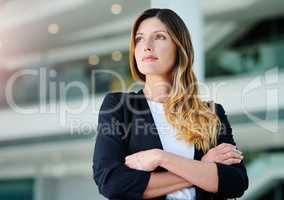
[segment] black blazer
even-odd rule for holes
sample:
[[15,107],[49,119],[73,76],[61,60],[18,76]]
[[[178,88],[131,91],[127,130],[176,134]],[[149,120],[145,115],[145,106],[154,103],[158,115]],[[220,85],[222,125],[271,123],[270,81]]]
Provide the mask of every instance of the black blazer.
[[[151,112],[142,89],[137,92],[128,92],[130,93],[118,92],[108,93],[105,97],[99,112],[96,142],[93,158],[93,173],[94,179],[98,187],[100,193],[109,199],[124,200],[128,199],[133,200],[137,200],[142,199],[142,195],[146,188],[150,177],[150,172],[132,169],[128,168],[124,163],[125,157],[136,152],[156,148],[163,149]],[[196,192],[197,200],[236,198],[242,196],[244,192],[248,187],[248,179],[246,170],[243,161],[239,164],[227,165],[217,163],[219,182],[218,192],[215,194],[207,192],[196,186]],[[230,143],[235,145],[231,128],[226,116],[223,108],[220,104],[216,104],[216,111],[222,123],[222,128],[218,138],[218,144],[223,143]],[[199,160],[203,157],[203,152],[195,148],[194,160]],[[154,171],[167,171],[163,168],[159,167]],[[154,199],[159,200],[165,199],[165,195]]]

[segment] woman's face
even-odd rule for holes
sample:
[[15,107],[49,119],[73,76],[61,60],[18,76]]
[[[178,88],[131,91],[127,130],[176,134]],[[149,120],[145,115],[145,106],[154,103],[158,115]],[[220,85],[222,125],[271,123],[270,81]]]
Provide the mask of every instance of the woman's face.
[[157,75],[166,77],[170,74],[176,59],[176,45],[172,39],[167,31],[166,27],[158,18],[154,17],[153,18],[149,18],[143,21],[139,26],[135,36],[135,57],[138,69],[141,73],[145,75]]

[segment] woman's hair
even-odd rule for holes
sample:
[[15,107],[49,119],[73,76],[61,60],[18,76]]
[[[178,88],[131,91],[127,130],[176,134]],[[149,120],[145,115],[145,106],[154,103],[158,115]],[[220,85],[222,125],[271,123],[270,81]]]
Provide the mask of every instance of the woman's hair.
[[158,18],[166,27],[168,32],[175,43],[177,47],[176,54],[176,61],[172,72],[171,89],[168,97],[164,105],[166,117],[169,123],[173,125],[177,130],[177,138],[182,139],[191,144],[195,144],[197,148],[202,150],[203,152],[207,152],[211,146],[216,146],[217,142],[217,138],[220,128],[220,121],[213,108],[206,102],[201,101],[198,96],[198,89],[197,80],[194,74],[192,67],[194,59],[194,53],[190,34],[182,19],[173,11],[169,9],[161,9],[153,8],[144,11],[136,20],[132,28],[129,49],[129,60],[131,73],[134,80],[139,80],[145,82],[145,75],[141,73],[138,69],[135,57],[135,35],[140,24],[146,19],[154,17]]

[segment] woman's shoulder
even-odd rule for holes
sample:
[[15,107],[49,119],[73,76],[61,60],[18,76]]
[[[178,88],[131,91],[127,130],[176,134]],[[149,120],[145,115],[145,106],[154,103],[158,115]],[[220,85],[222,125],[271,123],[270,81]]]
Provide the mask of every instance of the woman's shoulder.
[[138,93],[139,92],[131,91],[116,91],[114,92],[109,92],[104,95],[104,99],[113,99],[111,100],[116,99],[116,100],[118,99],[125,98],[131,96],[137,95]]
[[104,95],[102,102],[102,104],[108,104],[106,105],[113,104],[118,104],[122,105],[124,102],[128,101],[134,97],[137,97],[135,96],[139,95],[139,90],[138,92],[132,91],[116,91],[114,92],[109,92]]
[[104,113],[113,115],[117,113],[125,113],[125,115],[130,115],[129,111],[130,112],[134,110],[132,109],[135,108],[135,110],[140,109],[139,104],[136,103],[138,99],[142,99],[140,98],[135,98],[138,96],[138,92],[134,92],[132,91],[128,92],[122,91],[118,91],[114,92],[109,92],[104,95],[101,105],[100,110],[100,114],[102,114]]
[[104,95],[104,99],[116,99],[120,97],[125,93],[123,92],[117,91],[119,92],[108,92]]

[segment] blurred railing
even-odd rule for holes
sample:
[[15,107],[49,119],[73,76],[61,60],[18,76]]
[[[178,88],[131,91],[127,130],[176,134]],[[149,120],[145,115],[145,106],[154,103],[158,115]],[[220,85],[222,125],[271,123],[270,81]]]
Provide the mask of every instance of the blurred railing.
[[284,50],[284,40],[281,41],[265,43],[261,43],[256,45],[239,48],[229,49],[216,49],[212,50],[206,54],[206,77],[208,78],[224,76],[238,76],[250,74],[258,74],[264,72],[269,69],[278,67],[280,71],[284,69],[284,58],[283,54]]

